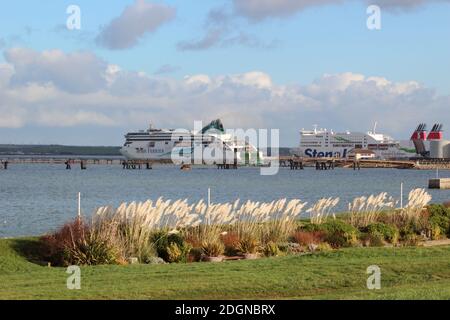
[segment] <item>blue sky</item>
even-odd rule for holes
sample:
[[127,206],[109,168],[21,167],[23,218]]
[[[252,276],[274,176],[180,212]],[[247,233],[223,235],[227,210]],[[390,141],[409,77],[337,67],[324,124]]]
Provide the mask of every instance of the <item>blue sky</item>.
[[[435,120],[422,108],[429,108],[429,114],[444,110],[450,94],[450,5],[448,1],[403,1],[404,5],[397,8],[382,7],[382,29],[375,32],[366,28],[366,1],[351,0],[336,4],[331,0],[324,6],[311,5],[299,8],[293,6],[292,14],[278,14],[276,4],[271,7],[274,11],[256,19],[238,10],[237,1],[181,1],[145,1],[172,9],[175,16],[161,23],[155,30],[145,32],[136,45],[118,50],[102,45],[96,40],[113,19],[122,15],[126,7],[135,5],[135,0],[125,1],[62,1],[58,0],[30,1],[19,0],[4,3],[0,12],[0,48],[4,53],[0,58],[0,64],[11,65],[16,72],[22,56],[6,59],[6,52],[15,48],[31,50],[38,61],[44,51],[59,50],[68,55],[79,52],[89,53],[109,65],[118,65],[122,73],[145,74],[146,80],[156,78],[167,86],[184,86],[187,76],[207,75],[210,79],[208,93],[201,96],[181,96],[170,100],[171,95],[167,92],[167,99],[144,103],[138,108],[128,105],[135,95],[110,111],[105,106],[107,99],[100,104],[86,103],[86,92],[69,92],[72,99],[82,100],[69,110],[34,97],[25,101],[15,100],[8,104],[0,102],[14,121],[0,121],[0,143],[20,143],[121,144],[124,131],[141,127],[150,121],[141,116],[153,117],[163,126],[188,125],[192,119],[188,117],[168,120],[174,113],[188,115],[191,107],[193,113],[207,112],[195,118],[207,121],[209,117],[224,116],[230,125],[285,128],[281,136],[285,145],[296,145],[298,138],[297,130],[319,122],[340,129],[366,130],[369,123],[374,121],[385,122],[385,131],[404,138],[417,122]],[[389,96],[382,100],[375,100],[367,95],[373,92],[353,85],[362,79],[352,77],[352,87],[343,89],[329,88],[323,75],[338,75],[338,81],[345,81],[347,73],[386,79],[393,85],[389,90],[379,82],[374,90],[382,88],[390,94],[404,84],[415,82],[421,87]],[[258,72],[268,76],[273,84],[269,87],[257,84],[257,92],[247,83],[237,89],[236,80],[230,79],[234,86],[224,87],[221,77],[247,74],[251,72]],[[42,79],[34,77],[25,81],[22,74],[20,86],[3,83],[9,98],[26,85],[46,86],[50,81],[59,91],[54,96],[65,96],[66,92],[55,81],[64,81],[59,74],[56,80],[41,74]],[[198,50],[180,50],[180,44],[199,40],[217,24],[224,31],[216,45]],[[71,3],[81,7],[82,30],[70,31],[63,29],[67,18],[66,9]],[[399,124],[391,119],[374,119],[378,117],[393,118],[411,110],[398,109],[396,114],[389,113],[393,105],[416,107],[425,120],[409,117]],[[54,113],[84,112],[79,121],[62,124],[61,118],[40,120],[42,112]],[[342,117],[342,112],[353,112],[342,104],[352,103],[355,96],[368,101],[357,106],[362,114],[355,114],[354,124]],[[226,25],[206,20],[211,10],[226,13]],[[281,91],[295,92],[301,96],[284,96],[282,101],[274,100]],[[37,68],[35,64],[26,70],[51,72],[41,66],[48,66],[49,61]],[[244,121],[234,121],[247,106],[249,110]],[[322,89],[320,96],[311,94],[311,87],[315,84]],[[82,121],[91,115],[98,116],[102,121]],[[326,104],[339,99],[331,113]],[[263,99],[269,90],[273,107]],[[275,114],[280,112],[291,114],[287,119]],[[189,103],[205,103],[204,107],[190,106]],[[233,89],[228,99],[224,101],[223,95]],[[164,65],[165,73],[154,75]],[[218,104],[222,110],[212,111]],[[292,0],[281,0],[288,5]],[[280,102],[280,111],[274,110]],[[246,101],[239,98],[245,93]],[[417,2],[424,2],[418,6],[412,6]],[[244,35],[247,42],[238,37]],[[81,131],[88,133],[73,135]]]

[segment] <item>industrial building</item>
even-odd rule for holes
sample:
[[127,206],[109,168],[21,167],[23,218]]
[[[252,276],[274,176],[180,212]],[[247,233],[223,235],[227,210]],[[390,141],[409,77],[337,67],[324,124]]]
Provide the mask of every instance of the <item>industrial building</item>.
[[[450,140],[443,140],[443,124],[435,124],[428,135],[426,129],[426,124],[420,124],[412,135],[411,140],[413,141],[417,154],[421,155],[424,157],[434,159],[450,159]],[[430,146],[428,151],[426,145]]]

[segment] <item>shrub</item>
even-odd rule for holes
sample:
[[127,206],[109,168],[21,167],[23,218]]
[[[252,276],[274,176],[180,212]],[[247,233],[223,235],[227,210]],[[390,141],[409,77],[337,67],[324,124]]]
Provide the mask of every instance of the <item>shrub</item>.
[[319,231],[323,231],[325,234],[325,241],[329,243],[333,248],[346,247],[352,246],[357,244],[358,231],[355,227],[339,219],[335,219],[327,222],[323,224],[319,225]]
[[305,246],[302,246],[297,243],[280,243],[282,244],[278,244],[278,248],[279,248],[282,254],[298,254],[306,252],[307,250]]
[[395,244],[398,242],[399,238],[399,232],[398,228],[394,225],[392,225],[381,223],[374,223],[369,225],[368,224],[367,230],[368,234],[376,238],[378,237],[382,240],[388,241],[390,243]]
[[192,248],[190,251],[188,258],[188,262],[200,262],[202,258],[203,253],[203,249],[200,247],[196,248]]
[[158,256],[165,260],[164,261],[172,263],[177,262],[186,262],[191,246],[185,242],[183,238],[180,234],[176,233],[168,233],[164,231],[159,231],[154,233],[151,237],[153,243],[154,243]]
[[383,247],[385,244],[384,239],[385,241],[385,238],[383,234],[377,231],[368,234],[368,240],[369,246],[374,247]]
[[43,259],[56,266],[84,265],[116,264],[124,260],[121,255],[120,248],[115,247],[113,243],[101,233],[96,232],[86,223],[81,219],[77,219],[72,222],[68,223],[54,233],[41,237],[40,241],[41,245],[41,254]]
[[323,231],[312,231],[308,232],[302,231],[298,231],[293,234],[292,238],[293,242],[297,243],[301,245],[307,246],[311,244],[318,244],[323,242],[325,237],[325,235]]
[[253,254],[257,252],[258,251],[259,243],[256,237],[255,237],[250,234],[242,236],[239,240],[238,247],[238,252],[242,253],[243,254]]
[[265,245],[264,244],[263,251],[264,255],[268,257],[279,256],[281,252],[281,251],[277,244],[273,242],[270,242]]
[[429,221],[432,231],[434,240],[438,238],[442,235],[450,236],[450,209],[445,207],[444,205],[430,205],[427,210],[429,214]]
[[316,251],[321,252],[326,252],[331,251],[333,250],[330,244],[326,243],[321,243],[317,246]]
[[96,265],[115,264],[119,263],[120,259],[117,250],[110,244],[108,242],[94,236],[93,235],[83,241],[79,242],[75,246],[71,246],[66,249],[66,255],[71,265]]
[[239,236],[234,232],[228,232],[226,233],[221,235],[221,239],[223,243],[225,248],[224,251],[225,255],[230,256],[234,256],[238,254],[239,240]]
[[420,240],[421,240],[419,235],[415,234],[407,234],[404,239],[404,244],[407,246],[416,246],[420,244]]
[[67,266],[71,264],[70,258],[66,254],[66,248],[82,241],[88,232],[88,227],[83,220],[76,219],[76,220],[66,224],[57,231],[51,234],[40,237],[40,254],[43,260],[47,261],[56,266]]
[[414,223],[408,223],[400,228],[399,230],[400,238],[403,241],[405,241],[413,236],[418,236],[420,233],[417,229]]
[[202,250],[204,255],[208,257],[217,257],[221,256],[224,252],[225,247],[221,240],[220,240],[219,236],[211,236],[211,237],[204,239],[202,243]]

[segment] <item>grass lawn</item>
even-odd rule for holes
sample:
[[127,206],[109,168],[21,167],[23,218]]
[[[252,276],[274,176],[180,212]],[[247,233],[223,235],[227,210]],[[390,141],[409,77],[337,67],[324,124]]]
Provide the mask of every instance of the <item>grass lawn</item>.
[[[15,239],[13,240],[0,240],[0,299],[353,299],[450,299],[450,246],[424,248],[352,248],[326,253],[303,256],[292,256],[267,259],[227,262],[217,264],[207,263],[161,265],[107,266],[82,267],[82,289],[73,291],[66,289],[66,274],[64,268],[50,268],[33,263],[30,253],[37,240],[29,239]],[[381,290],[371,291],[366,288],[366,268],[371,265],[378,265],[382,270]]]

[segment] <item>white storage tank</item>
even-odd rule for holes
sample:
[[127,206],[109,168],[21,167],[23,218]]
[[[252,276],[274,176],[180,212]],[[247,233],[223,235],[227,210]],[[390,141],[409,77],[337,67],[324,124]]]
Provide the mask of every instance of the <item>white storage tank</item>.
[[430,157],[436,159],[444,159],[442,158],[450,159],[450,141],[446,140],[432,140],[434,141],[430,141]]
[[445,141],[447,142],[445,146],[444,147],[444,158],[449,159],[450,159],[450,141]]
[[446,145],[446,141],[442,140],[434,140],[430,141],[430,157],[434,159],[440,159],[444,158],[444,146]]

